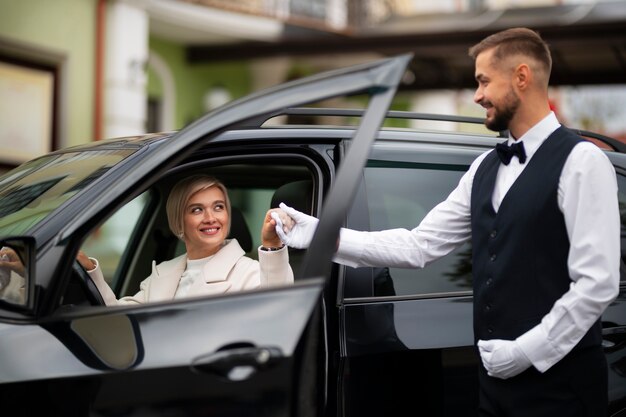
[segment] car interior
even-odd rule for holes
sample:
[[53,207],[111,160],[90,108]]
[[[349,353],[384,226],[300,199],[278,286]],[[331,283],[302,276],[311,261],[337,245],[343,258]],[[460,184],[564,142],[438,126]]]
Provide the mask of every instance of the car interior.
[[[263,158],[263,162],[233,163],[218,165],[208,165],[204,163],[193,163],[178,167],[159,180],[126,206],[135,205],[131,213],[123,207],[90,234],[81,247],[86,254],[97,259],[109,284],[119,298],[137,293],[140,282],[150,275],[153,260],[157,263],[179,256],[185,251],[184,243],[172,234],[168,225],[165,207],[169,190],[180,180],[192,175],[201,174],[213,176],[223,182],[228,190],[231,203],[231,227],[229,237],[237,239],[247,256],[254,259],[258,258],[257,249],[260,244],[261,225],[268,209],[275,207],[281,202],[309,214],[314,213],[316,197],[315,179],[312,171],[300,161],[291,161],[284,159],[272,161]],[[76,261],[73,270],[73,276],[61,304],[84,305],[104,304],[98,299],[96,286]],[[296,280],[300,278],[299,270],[305,251],[290,248],[290,263]]]

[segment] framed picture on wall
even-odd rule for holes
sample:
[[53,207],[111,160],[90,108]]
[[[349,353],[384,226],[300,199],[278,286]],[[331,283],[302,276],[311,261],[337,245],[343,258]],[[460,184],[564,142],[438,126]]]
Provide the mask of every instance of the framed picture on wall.
[[16,166],[26,161],[51,151],[55,142],[56,69],[52,67],[9,58],[0,56],[0,164],[6,166]]

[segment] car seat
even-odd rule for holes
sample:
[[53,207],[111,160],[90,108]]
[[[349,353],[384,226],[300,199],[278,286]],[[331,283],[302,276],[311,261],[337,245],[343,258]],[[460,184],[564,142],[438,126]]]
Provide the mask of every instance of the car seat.
[[[271,208],[277,208],[281,202],[297,210],[307,214],[311,214],[313,207],[313,184],[311,180],[300,180],[284,184],[276,189],[271,200]],[[289,248],[289,252],[290,264],[294,273],[295,280],[300,278],[300,269],[304,256],[304,250],[299,249]]]
[[245,219],[240,209],[236,207],[231,207],[231,224],[228,239],[236,239],[242,248],[246,253],[250,253],[252,251],[252,247],[253,243],[251,234],[249,228]]

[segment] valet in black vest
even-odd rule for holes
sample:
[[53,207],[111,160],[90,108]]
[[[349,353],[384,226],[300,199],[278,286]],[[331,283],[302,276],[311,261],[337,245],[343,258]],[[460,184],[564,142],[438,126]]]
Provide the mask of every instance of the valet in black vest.
[[[434,207],[415,228],[365,232],[342,229],[334,261],[354,267],[365,266],[420,268],[449,253],[471,238],[473,245],[474,305],[474,331],[480,359],[478,412],[481,417],[504,416],[508,417],[605,416],[607,407],[607,368],[601,345],[599,317],[619,293],[620,225],[615,170],[602,150],[561,126],[549,105],[548,84],[552,61],[548,47],[538,34],[526,28],[513,28],[489,36],[468,50],[475,63],[475,78],[478,84],[473,100],[485,109],[485,126],[494,131],[507,130],[524,145],[526,152],[512,156],[515,149],[499,147],[478,157],[446,200]],[[285,207],[295,222],[290,231],[276,230],[287,245],[300,248],[307,247],[313,236],[317,222],[309,216]]]
[[[569,290],[571,280],[568,269],[569,240],[563,214],[559,208],[557,194],[561,172],[571,150],[583,139],[561,126],[544,141],[504,197],[496,213],[492,203],[492,197],[501,160],[496,152],[491,152],[480,165],[474,178],[471,196],[471,212],[474,284],[474,332],[476,340],[504,339],[514,340],[534,327],[549,313],[555,302]],[[481,368],[481,390],[490,390],[489,395],[498,397],[504,402],[508,401],[530,416],[535,409],[541,410],[540,415],[545,415],[553,399],[558,402],[559,392],[554,388],[568,386],[562,383],[572,378],[588,378],[597,375],[589,389],[606,393],[606,364],[601,347],[601,326],[598,320],[568,355],[542,375],[533,367],[508,380],[491,379]],[[588,372],[570,372],[572,366],[581,369],[589,368]],[[602,410],[603,404],[589,405]],[[538,396],[528,395],[529,391],[537,391]],[[553,408],[561,413],[564,408]],[[595,394],[589,398],[603,397]]]

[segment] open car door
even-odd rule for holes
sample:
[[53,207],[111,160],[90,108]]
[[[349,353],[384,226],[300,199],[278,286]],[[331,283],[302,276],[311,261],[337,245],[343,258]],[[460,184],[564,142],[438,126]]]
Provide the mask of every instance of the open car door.
[[[151,184],[169,169],[224,130],[249,123],[285,108],[348,94],[369,93],[371,99],[342,167],[361,167],[368,155],[370,146],[384,118],[409,58],[401,56],[390,59],[331,72],[285,84],[231,103],[209,114],[182,131],[156,152],[116,173],[119,178],[113,185],[96,193],[87,192],[65,207],[62,215],[72,219],[59,230],[42,227],[33,241],[22,242],[33,255],[26,269],[27,293],[34,294],[35,284],[45,289],[38,298],[29,298],[19,312],[0,310],[1,317],[11,314],[18,319],[0,324],[0,359],[0,396],[5,415],[69,416],[73,415],[160,416],[182,415],[241,416],[287,416],[316,415],[324,406],[324,395],[317,395],[314,385],[324,382],[305,372],[317,358],[307,355],[323,338],[310,336],[311,319],[319,309],[321,292],[330,273],[334,245],[354,191],[360,170],[341,169],[324,205],[318,230],[305,259],[303,279],[292,286],[215,297],[158,303],[135,307],[92,307],[71,311],[54,310],[58,289],[69,267],[61,264],[96,219],[102,218]],[[34,275],[41,271],[56,271],[56,275]]]

